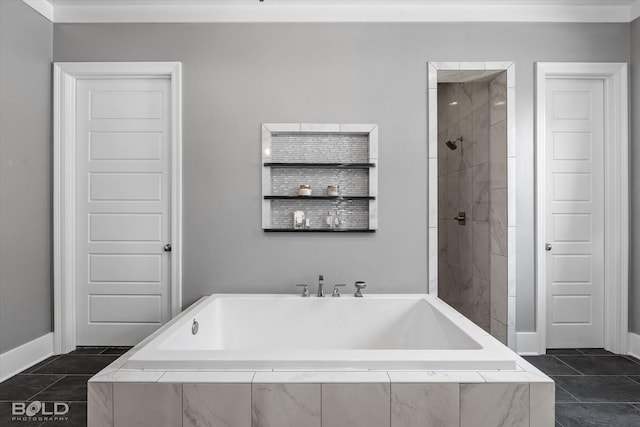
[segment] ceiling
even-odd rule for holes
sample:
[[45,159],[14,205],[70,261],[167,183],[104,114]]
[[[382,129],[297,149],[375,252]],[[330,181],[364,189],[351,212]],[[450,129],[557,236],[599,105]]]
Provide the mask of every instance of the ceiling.
[[31,0],[22,0],[52,21],[58,23],[101,22],[629,22],[640,16],[640,0],[262,0]]
[[[299,5],[324,5],[328,4],[369,5],[396,5],[400,4],[437,5],[465,4],[482,5],[555,5],[588,6],[598,5],[602,6],[623,5],[629,6],[637,0],[263,0],[262,4]],[[48,0],[55,6],[72,6],[76,7],[89,6],[109,6],[114,7],[121,6],[144,5],[222,5],[254,4],[260,3],[260,0]]]

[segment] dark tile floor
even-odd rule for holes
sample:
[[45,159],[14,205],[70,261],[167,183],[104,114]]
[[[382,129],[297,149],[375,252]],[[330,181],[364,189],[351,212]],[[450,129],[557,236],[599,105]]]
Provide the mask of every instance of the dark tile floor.
[[[640,360],[627,356],[615,355],[601,349],[571,349],[567,350],[548,350],[548,355],[524,357],[556,381],[556,427],[640,427]],[[86,426],[86,382],[94,374],[109,364],[129,349],[124,347],[83,347],[68,354],[50,357],[0,384],[0,427],[22,426],[73,427]],[[69,406],[68,419],[56,421],[52,420],[18,421],[12,420],[11,407],[13,402],[34,402],[66,402]]]
[[547,355],[524,357],[530,362],[552,378],[556,384],[556,427],[640,427],[640,360],[627,356],[615,355],[602,349],[559,349],[547,351]]
[[[93,375],[105,367],[130,348],[128,347],[82,347],[66,355],[53,356],[0,383],[0,427],[34,426],[57,427],[86,427],[87,393],[87,380]],[[58,420],[49,419],[53,415],[49,415],[43,420],[40,411],[33,421],[13,420],[12,409],[12,402],[32,402],[36,401],[43,402],[45,411],[50,412],[53,408],[53,402],[63,402],[69,405],[69,411]]]

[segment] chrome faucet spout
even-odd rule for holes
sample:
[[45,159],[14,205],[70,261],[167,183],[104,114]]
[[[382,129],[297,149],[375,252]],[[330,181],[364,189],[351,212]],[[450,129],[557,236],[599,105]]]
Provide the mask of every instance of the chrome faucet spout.
[[323,275],[319,275],[319,281],[318,286],[317,297],[324,297],[324,290],[323,288],[324,284],[324,280]]

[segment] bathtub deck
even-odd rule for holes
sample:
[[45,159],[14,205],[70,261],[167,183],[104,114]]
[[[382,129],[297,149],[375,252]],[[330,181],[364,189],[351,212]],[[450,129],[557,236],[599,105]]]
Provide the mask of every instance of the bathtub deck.
[[[428,425],[491,427],[496,425],[550,427],[554,425],[555,385],[551,379],[524,359],[516,356],[516,368],[511,370],[340,371],[247,370],[243,371],[130,369],[125,367],[129,358],[164,331],[169,323],[93,377],[88,384],[88,426],[144,425],[162,427],[207,425],[206,421],[216,420],[222,425],[254,427],[271,426],[339,427],[344,425],[370,427],[400,427],[420,425],[430,419]],[[189,315],[187,310],[176,319]]]

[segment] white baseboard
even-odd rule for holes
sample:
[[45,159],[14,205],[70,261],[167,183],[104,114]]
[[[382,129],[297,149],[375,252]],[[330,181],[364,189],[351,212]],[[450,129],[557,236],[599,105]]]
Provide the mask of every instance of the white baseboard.
[[0,354],[0,382],[5,380],[35,364],[53,355],[53,333],[51,332],[4,353]]
[[628,354],[635,357],[636,358],[640,359],[640,335],[630,332],[628,334]]
[[538,355],[538,337],[536,332],[516,332],[517,353],[521,355]]

